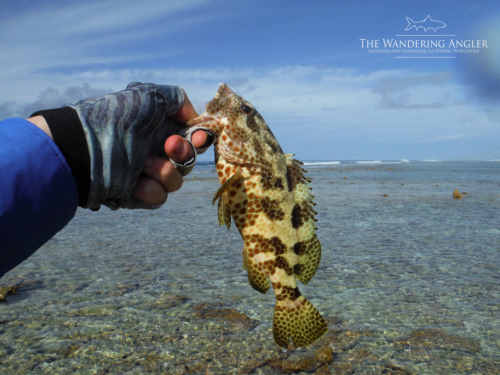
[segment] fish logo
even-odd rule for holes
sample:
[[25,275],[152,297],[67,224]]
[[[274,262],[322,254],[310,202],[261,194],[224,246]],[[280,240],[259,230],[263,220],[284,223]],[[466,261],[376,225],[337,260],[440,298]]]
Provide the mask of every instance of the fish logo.
[[406,17],[407,22],[408,20],[408,25],[405,30],[406,32],[414,27],[415,27],[415,31],[422,27],[426,32],[429,29],[433,29],[435,33],[436,32],[438,28],[444,28],[448,25],[440,21],[431,19],[430,15],[428,15],[424,20],[415,22],[416,21],[414,21],[408,17]]

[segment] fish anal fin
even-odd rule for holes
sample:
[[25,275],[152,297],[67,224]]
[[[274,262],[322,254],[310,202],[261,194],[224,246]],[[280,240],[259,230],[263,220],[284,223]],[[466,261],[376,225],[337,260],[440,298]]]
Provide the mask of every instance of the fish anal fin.
[[321,257],[321,244],[315,234],[310,240],[299,242],[292,248],[297,256],[297,265],[294,266],[294,274],[299,281],[306,284],[312,279],[319,265]]
[[305,347],[312,344],[323,336],[328,331],[327,323],[315,307],[303,296],[299,296],[295,301],[283,300],[277,301],[275,308],[273,324],[273,336],[276,344],[284,348],[288,348],[289,340],[291,337],[295,347]]
[[212,202],[214,204],[222,195],[224,193],[228,190],[230,186],[238,180],[241,175],[243,169],[239,168],[238,168],[235,174],[228,179],[227,179],[225,183],[220,186],[215,195]]

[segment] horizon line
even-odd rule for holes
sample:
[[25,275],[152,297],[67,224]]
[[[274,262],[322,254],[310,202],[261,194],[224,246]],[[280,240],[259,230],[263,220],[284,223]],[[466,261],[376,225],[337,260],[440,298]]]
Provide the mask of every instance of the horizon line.
[[441,35],[437,34],[439,35],[394,35],[397,36],[426,36],[430,37],[437,36],[457,36],[455,35]]
[[401,57],[397,56],[394,58],[456,58],[454,57]]

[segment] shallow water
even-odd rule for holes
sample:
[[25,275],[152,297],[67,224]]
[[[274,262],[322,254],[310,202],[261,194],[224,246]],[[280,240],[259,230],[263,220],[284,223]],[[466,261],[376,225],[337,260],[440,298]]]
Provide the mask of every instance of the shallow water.
[[[235,228],[218,227],[216,209],[210,201],[218,186],[212,166],[202,166],[187,178],[182,190],[172,195],[162,209],[152,212],[101,209],[98,213],[79,210],[73,221],[27,261],[0,279],[0,286],[20,286],[16,294],[9,294],[0,307],[0,374],[139,374],[143,373],[244,374],[316,373],[321,374],[500,374],[500,162],[457,162],[423,163],[413,162],[397,164],[357,164],[307,165],[317,203],[318,235],[323,247],[322,261],[313,280],[299,288],[327,319],[330,330],[326,336],[311,348],[283,352],[274,345],[271,330],[275,296],[259,294],[248,285],[242,266],[242,240]],[[456,188],[466,193],[461,201],[451,198]]]

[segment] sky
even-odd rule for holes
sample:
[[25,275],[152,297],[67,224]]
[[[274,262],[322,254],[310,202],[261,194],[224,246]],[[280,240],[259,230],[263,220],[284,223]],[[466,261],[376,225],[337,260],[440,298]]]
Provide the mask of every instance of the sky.
[[[200,114],[222,81],[230,84],[261,113],[285,151],[302,160],[469,160],[500,159],[500,3],[496,0],[480,1],[329,1],[257,0],[250,2],[218,0],[62,1],[0,0],[0,120],[10,117],[27,117],[36,110],[55,108],[86,97],[103,95],[124,89],[128,83],[137,81],[181,85]],[[472,45],[453,48],[448,43],[457,40],[479,40],[480,49]],[[426,45],[430,40],[444,42],[433,49]],[[408,41],[423,41],[424,46],[412,48]],[[209,150],[199,160],[213,160],[213,154]],[[441,26],[437,29],[415,28],[420,25]],[[408,44],[386,47],[388,41]]]

